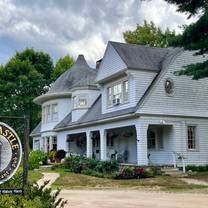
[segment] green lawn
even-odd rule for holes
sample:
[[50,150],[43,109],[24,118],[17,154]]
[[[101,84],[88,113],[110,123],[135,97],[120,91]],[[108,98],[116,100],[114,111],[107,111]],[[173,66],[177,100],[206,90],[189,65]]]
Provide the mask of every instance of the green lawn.
[[176,178],[171,177],[167,176],[158,176],[154,178],[141,179],[123,180],[118,180],[88,176],[80,174],[71,173],[69,172],[65,172],[62,170],[58,170],[56,171],[60,173],[60,177],[57,179],[53,185],[53,188],[57,188],[74,189],[125,189],[123,188],[132,189],[148,189],[152,190],[169,191],[191,191],[200,189],[204,189],[208,190],[208,186],[195,185],[191,185],[187,184]]
[[34,183],[38,181],[38,180],[42,178],[43,174],[41,172],[37,171],[29,171],[29,181],[30,183]]

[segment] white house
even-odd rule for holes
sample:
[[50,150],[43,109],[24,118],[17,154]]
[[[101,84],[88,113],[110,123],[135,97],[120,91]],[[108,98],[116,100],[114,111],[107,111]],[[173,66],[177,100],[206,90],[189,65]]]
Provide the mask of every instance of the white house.
[[47,152],[53,149],[63,149],[70,154],[86,155],[88,157],[95,157],[102,160],[116,159],[120,162],[142,165],[172,165],[176,163],[181,166],[180,156],[184,157],[186,164],[192,164],[199,165],[208,164],[208,79],[194,80],[187,76],[177,76],[175,72],[182,69],[186,65],[207,60],[207,56],[194,56],[194,51],[186,51],[180,48],[158,48],[113,42],[109,42],[102,60],[98,69],[93,69],[88,66],[83,55],[79,56],[74,66],[58,78],[47,93],[36,98],[34,102],[42,106],[42,121],[32,132],[34,150],[38,149]]

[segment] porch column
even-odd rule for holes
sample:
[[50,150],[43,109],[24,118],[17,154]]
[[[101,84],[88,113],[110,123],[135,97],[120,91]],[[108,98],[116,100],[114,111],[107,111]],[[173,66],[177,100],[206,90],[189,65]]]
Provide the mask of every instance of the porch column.
[[104,129],[102,129],[98,132],[100,132],[100,156],[101,160],[105,161],[107,158],[107,143],[106,134],[106,130]]
[[87,131],[86,134],[86,145],[87,143],[86,147],[87,145],[86,149],[87,155],[88,158],[92,158],[92,133],[89,131]]
[[148,125],[140,123],[139,122],[136,126],[137,142],[137,164],[140,165],[148,165],[148,157],[147,153],[148,155],[147,146],[147,135]]
[[43,140],[44,144],[44,152],[47,153],[47,137],[44,137],[44,142]]
[[50,152],[53,148],[53,138],[54,137],[50,136],[49,141],[49,150]]

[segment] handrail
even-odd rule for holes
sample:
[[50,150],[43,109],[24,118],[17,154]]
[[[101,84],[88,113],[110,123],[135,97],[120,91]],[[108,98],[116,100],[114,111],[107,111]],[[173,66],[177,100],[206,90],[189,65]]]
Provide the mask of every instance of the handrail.
[[[187,172],[186,171],[185,159],[186,159],[184,155],[181,153],[180,153],[173,151],[174,165],[175,169],[177,166],[177,160],[178,159],[182,161],[182,163],[183,173]],[[176,160],[176,155],[177,157],[177,158]]]

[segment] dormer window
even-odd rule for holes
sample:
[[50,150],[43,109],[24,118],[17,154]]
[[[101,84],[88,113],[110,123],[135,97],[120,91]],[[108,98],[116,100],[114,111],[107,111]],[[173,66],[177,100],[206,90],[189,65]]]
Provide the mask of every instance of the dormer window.
[[87,99],[85,98],[79,98],[79,107],[86,107],[87,105]]
[[114,85],[111,86],[107,88],[107,103],[109,107],[114,105],[118,105],[119,104],[128,102],[129,98],[129,87],[128,80],[124,80],[126,81],[119,82]]
[[82,108],[87,107],[87,98],[82,96],[74,96],[73,99],[73,105],[74,109],[78,108]]

